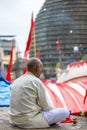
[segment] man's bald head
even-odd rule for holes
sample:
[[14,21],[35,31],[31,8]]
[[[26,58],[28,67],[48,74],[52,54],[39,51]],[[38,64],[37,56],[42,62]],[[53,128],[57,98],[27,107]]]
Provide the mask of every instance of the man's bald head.
[[27,70],[33,74],[37,77],[40,77],[43,67],[43,65],[40,59],[33,57],[34,58],[30,58],[27,64]]

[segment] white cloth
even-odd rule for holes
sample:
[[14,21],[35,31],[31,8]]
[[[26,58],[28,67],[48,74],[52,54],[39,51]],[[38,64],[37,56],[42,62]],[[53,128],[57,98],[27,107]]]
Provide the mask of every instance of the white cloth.
[[58,108],[48,111],[43,111],[42,114],[43,114],[45,118],[48,122],[49,125],[59,123],[69,116],[70,114],[70,113],[67,109],[63,108]]
[[53,109],[54,108],[52,102],[50,102],[47,91],[46,90],[43,83],[42,84],[41,80],[36,77],[33,74],[29,73],[25,73],[27,74],[23,75],[14,81],[12,85],[11,86],[10,104],[10,109],[9,114],[11,121],[11,123],[22,128],[43,128],[50,127],[47,121],[42,114],[42,111],[48,111]]
[[[66,115],[67,117],[68,115],[66,111],[67,110],[61,109],[55,109],[55,111],[50,111],[55,108],[54,107],[52,103],[49,99],[48,94],[45,88],[43,82],[42,84],[41,80],[36,77],[33,74],[29,73],[25,73],[27,74],[23,75],[14,81],[12,85],[11,86],[10,104],[10,109],[9,114],[11,121],[11,123],[21,128],[45,128],[50,127],[49,123],[54,123],[62,120],[65,119]],[[42,111],[44,111],[44,115],[43,116]],[[53,119],[54,121],[54,122],[52,121]],[[46,114],[45,112],[46,110]],[[58,119],[59,117],[59,121]]]

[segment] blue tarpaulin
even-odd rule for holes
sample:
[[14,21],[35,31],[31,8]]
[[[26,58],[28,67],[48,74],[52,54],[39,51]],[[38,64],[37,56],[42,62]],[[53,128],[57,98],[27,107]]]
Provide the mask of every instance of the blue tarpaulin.
[[0,106],[9,106],[10,104],[9,105],[10,92],[10,86],[11,82],[9,82],[6,80],[0,75]]

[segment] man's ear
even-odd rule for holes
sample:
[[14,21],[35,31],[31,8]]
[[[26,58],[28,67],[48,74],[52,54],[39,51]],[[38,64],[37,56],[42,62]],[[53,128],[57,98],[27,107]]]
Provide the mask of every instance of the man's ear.
[[38,66],[39,65],[35,64],[34,65],[33,73],[36,74],[38,73]]
[[35,68],[37,74],[39,71],[39,67],[40,66],[36,65],[36,70]]

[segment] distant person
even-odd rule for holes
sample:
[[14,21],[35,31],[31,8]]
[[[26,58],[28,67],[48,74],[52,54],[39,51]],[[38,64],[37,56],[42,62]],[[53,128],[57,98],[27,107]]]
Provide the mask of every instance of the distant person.
[[51,101],[50,100],[47,91],[44,86],[44,85],[40,79],[39,78],[43,69],[43,65],[41,61],[37,58],[30,58],[27,64],[27,73],[21,76],[15,80],[11,86],[10,104],[10,109],[9,113],[10,117],[10,121],[12,124],[17,126],[21,128],[44,128],[49,127],[54,124],[58,123],[65,119],[65,118],[69,116],[69,112],[67,109],[61,108],[54,108]]

